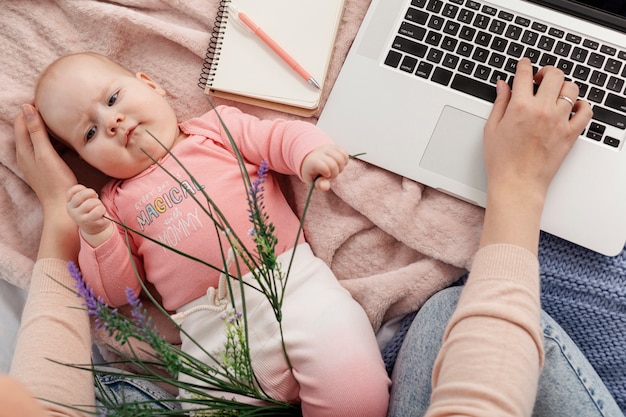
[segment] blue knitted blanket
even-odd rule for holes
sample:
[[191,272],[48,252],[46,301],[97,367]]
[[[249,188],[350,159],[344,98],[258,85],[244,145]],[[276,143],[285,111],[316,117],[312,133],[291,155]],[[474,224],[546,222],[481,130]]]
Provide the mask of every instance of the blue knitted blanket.
[[[607,257],[542,232],[539,250],[539,259],[541,266],[542,299],[543,309],[553,317],[570,336],[589,360],[607,386],[622,410],[626,413],[626,248],[616,257]],[[414,313],[406,316],[396,334],[383,352],[383,356],[389,372],[393,369],[394,362],[404,337],[414,317]]]
[[626,414],[626,249],[615,257],[606,257],[545,233],[543,233],[540,242],[539,259],[541,267],[542,301],[543,309],[555,319],[570,336],[589,360],[616,399],[619,406]]

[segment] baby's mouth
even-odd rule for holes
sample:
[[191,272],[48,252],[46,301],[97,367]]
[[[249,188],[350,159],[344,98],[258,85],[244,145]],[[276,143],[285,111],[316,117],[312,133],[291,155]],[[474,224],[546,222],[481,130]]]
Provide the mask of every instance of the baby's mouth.
[[125,141],[124,146],[128,146],[128,145],[131,140],[133,135],[136,128],[136,125],[135,127],[129,128],[126,133],[125,136]]

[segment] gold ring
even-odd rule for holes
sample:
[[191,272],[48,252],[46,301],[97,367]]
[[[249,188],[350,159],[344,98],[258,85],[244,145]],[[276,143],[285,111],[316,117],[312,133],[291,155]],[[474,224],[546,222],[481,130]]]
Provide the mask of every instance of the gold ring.
[[566,101],[573,107],[574,105],[574,101],[568,97],[563,95],[561,95],[557,98],[560,99],[562,99]]

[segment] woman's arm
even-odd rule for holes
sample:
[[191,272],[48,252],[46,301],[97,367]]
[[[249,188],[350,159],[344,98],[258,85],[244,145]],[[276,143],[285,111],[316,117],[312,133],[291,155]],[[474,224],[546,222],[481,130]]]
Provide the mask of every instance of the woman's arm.
[[68,287],[72,288],[73,282],[67,268],[68,261],[76,261],[79,244],[77,228],[67,214],[65,203],[65,193],[69,187],[77,182],[73,173],[54,150],[39,116],[32,106],[25,104],[22,114],[18,115],[14,124],[18,165],[24,174],[26,180],[36,193],[43,207],[44,222],[37,260],[35,264],[10,373],[16,379],[22,383],[34,397],[42,399],[41,405],[49,416],[81,415],[51,402],[72,405],[92,406],[94,402],[93,378],[91,373],[55,363],[80,364],[90,364],[91,350],[90,327],[86,312],[81,309],[81,300]]
[[561,94],[575,101],[579,89],[572,83],[564,82],[563,73],[553,68],[542,68],[534,78],[541,87],[533,94],[533,74],[530,62],[525,59],[519,62],[512,92],[503,81],[498,86],[498,95],[485,129],[485,160],[488,178],[488,194],[484,225],[480,245],[471,273],[456,310],[448,326],[433,372],[433,391],[428,416],[452,415],[481,416],[530,416],[534,405],[539,375],[543,361],[542,336],[540,327],[539,268],[537,257],[540,221],[546,194],[553,178],[572,145],[591,117],[589,103],[579,101],[572,107],[567,101],[558,98]]

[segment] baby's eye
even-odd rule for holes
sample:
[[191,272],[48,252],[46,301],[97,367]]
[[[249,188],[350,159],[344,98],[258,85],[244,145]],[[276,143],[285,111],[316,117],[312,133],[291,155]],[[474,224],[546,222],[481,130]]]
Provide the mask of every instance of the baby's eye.
[[107,104],[108,104],[109,107],[113,105],[116,101],[118,97],[119,92],[115,92],[109,99]]
[[96,132],[96,127],[94,126],[95,127],[91,127],[87,132],[85,136],[85,140],[88,141],[92,139],[95,136]]

